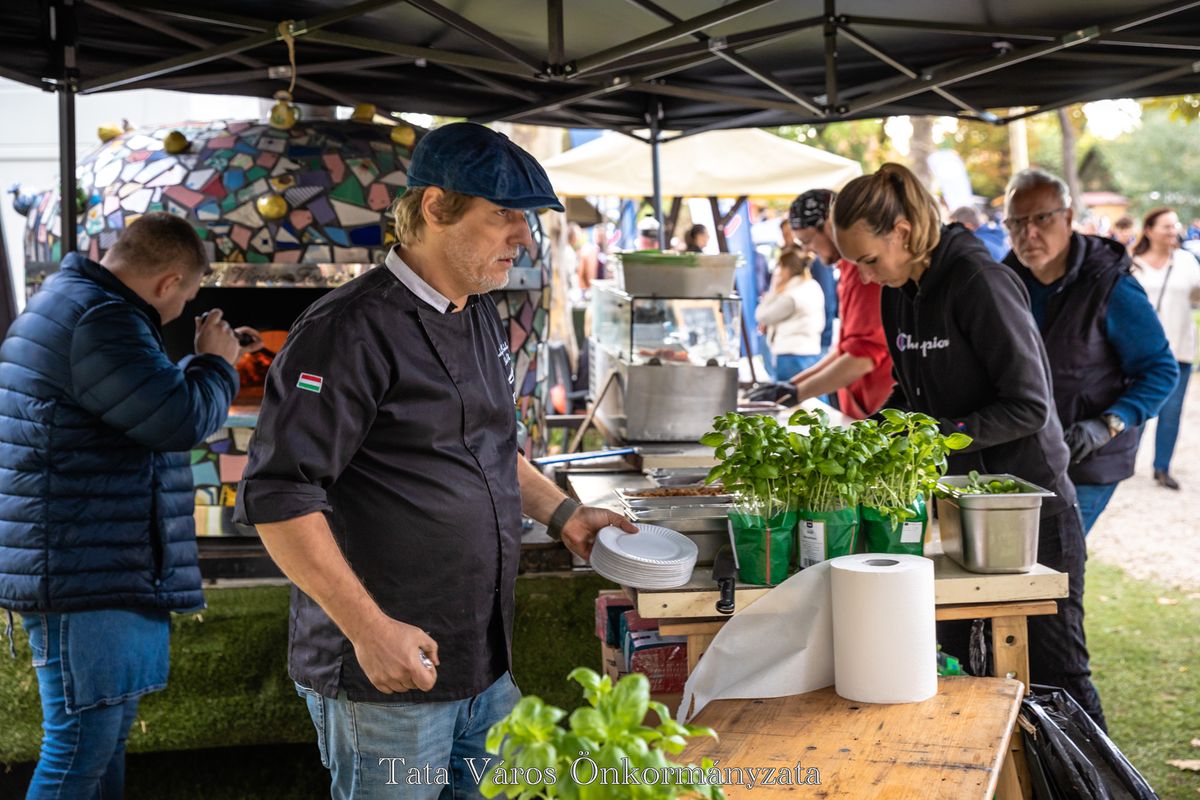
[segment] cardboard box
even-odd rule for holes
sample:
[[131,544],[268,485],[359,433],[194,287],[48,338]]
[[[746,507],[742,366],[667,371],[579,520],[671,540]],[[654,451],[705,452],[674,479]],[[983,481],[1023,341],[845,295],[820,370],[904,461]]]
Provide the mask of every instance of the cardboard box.
[[649,619],[643,618],[635,611],[631,609],[621,613],[620,618],[620,628],[618,642],[622,644],[626,641],[628,633],[635,632],[657,631],[659,624],[657,619]]
[[601,642],[601,675],[608,675],[614,684],[624,675],[628,672],[625,663],[624,655],[622,649]]
[[624,612],[633,609],[633,604],[621,590],[606,590],[600,592],[596,598],[595,605],[595,629],[597,637],[606,644],[615,648],[620,648],[623,640],[620,628],[620,617]]

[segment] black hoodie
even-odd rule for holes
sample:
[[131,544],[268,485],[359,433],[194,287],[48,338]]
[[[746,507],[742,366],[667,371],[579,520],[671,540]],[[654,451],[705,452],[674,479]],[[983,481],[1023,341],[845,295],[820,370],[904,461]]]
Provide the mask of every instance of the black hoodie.
[[963,474],[973,469],[989,473],[1010,473],[1057,493],[1043,504],[1042,517],[1058,514],[1075,503],[1074,486],[1066,476],[1069,458],[1051,391],[1051,376],[1042,338],[1030,313],[1028,295],[1019,278],[1008,268],[995,262],[983,244],[963,226],[956,224],[943,227],[941,238],[919,283],[911,281],[899,289],[885,288],[882,294],[882,319],[894,363],[895,389],[886,406],[925,413],[938,419],[944,433],[960,431],[974,438],[972,446],[950,457],[950,474]]

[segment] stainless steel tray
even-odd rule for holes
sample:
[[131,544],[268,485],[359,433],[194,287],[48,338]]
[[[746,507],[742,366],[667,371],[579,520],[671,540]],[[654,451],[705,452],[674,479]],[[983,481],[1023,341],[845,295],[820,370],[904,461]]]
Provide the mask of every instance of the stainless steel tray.
[[638,521],[643,522],[671,521],[691,519],[707,519],[720,520],[723,524],[732,506],[728,503],[712,505],[639,508],[628,508],[628,514]]
[[625,506],[631,509],[660,508],[666,507],[727,505],[732,502],[732,496],[728,494],[706,495],[682,495],[658,497],[648,497],[638,496],[638,493],[648,491],[644,486],[636,488],[619,488],[615,490],[618,497]]

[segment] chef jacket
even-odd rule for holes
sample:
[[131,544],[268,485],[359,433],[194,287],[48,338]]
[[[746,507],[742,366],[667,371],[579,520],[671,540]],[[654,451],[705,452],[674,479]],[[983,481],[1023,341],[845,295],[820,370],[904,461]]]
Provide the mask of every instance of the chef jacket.
[[374,702],[457,701],[482,692],[510,668],[515,583],[520,550],[521,500],[518,486],[513,364],[498,312],[488,295],[472,295],[461,312],[412,272],[392,250],[386,264],[323,296],[295,322],[267,377],[259,423],[251,441],[248,466],[238,492],[237,518],[249,524],[281,521],[321,511],[352,570],[386,615],[426,630],[439,644],[438,680],[432,691],[385,695],[374,688],[358,664],[353,646],[317,603],[297,588],[292,590],[289,631],[289,674],[299,683],[327,696]]

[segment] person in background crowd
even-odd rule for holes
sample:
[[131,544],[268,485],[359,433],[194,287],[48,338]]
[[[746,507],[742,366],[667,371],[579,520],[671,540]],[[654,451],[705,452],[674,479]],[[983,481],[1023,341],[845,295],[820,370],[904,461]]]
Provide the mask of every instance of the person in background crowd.
[[[1037,561],[1069,575],[1069,596],[1059,603],[1057,614],[1028,618],[1031,681],[1064,688],[1102,728],[1106,726],[1099,696],[1090,680],[1083,608],[1085,548],[1073,485],[1066,475],[1069,455],[1055,410],[1046,351],[1029,309],[1028,295],[1012,270],[995,262],[981,242],[961,225],[942,226],[936,201],[906,167],[887,163],[877,173],[856,178],[841,191],[833,210],[835,238],[841,254],[858,265],[865,280],[882,285],[882,319],[895,364],[896,386],[885,407],[925,413],[937,419],[944,434],[960,432],[972,437],[972,445],[949,456],[949,472],[1012,473],[1055,492],[1042,505]],[[971,622],[939,623],[939,640],[946,651],[969,665]]]
[[644,217],[639,220],[638,227],[638,231],[637,250],[660,250],[660,245],[659,241],[660,223],[653,217]]
[[1014,247],[1003,262],[1020,277],[1030,297],[1032,313],[1048,353],[1056,408],[1071,456],[1069,475],[1076,488],[1085,537],[1107,505],[1119,482],[1133,475],[1142,425],[1157,413],[1177,382],[1177,367],[1161,325],[1145,292],[1130,273],[1130,259],[1123,246],[1111,239],[1072,232],[1071,198],[1066,182],[1036,167],[1014,174],[1006,190],[1007,225]]
[[1200,218],[1194,218],[1186,231],[1185,239],[1189,241],[1200,240]]
[[706,226],[699,224],[693,224],[685,233],[684,238],[685,252],[702,253],[707,245],[709,240],[709,234]]
[[159,328],[178,317],[197,293],[209,263],[201,241],[187,221],[162,212],[143,215],[127,227],[99,264],[77,253],[69,254],[11,326],[0,350],[0,609],[19,611],[29,636],[43,712],[43,739],[27,798],[122,798],[126,739],[143,695],[166,687],[169,663],[170,613],[204,608],[193,515],[194,497],[189,451],[222,427],[240,382],[234,365],[241,353],[261,348],[261,337],[251,328],[236,329],[250,340],[243,348],[219,309],[195,320],[195,354],[174,365],[167,356]]
[[767,340],[774,357],[776,380],[785,381],[820,361],[820,338],[824,323],[824,296],[820,287],[810,274],[809,269],[815,257],[811,254],[793,247],[782,250],[769,292],[760,299],[756,309],[756,322],[766,329]]
[[[808,271],[821,287],[824,294],[825,325],[821,335],[821,358],[826,356],[833,341],[836,322],[839,316],[839,277],[837,273],[836,261],[826,262],[817,251],[799,241],[796,231],[791,227],[791,213],[781,224],[782,238],[785,250],[788,246],[799,246],[813,251],[815,257]],[[798,197],[791,208],[798,210],[795,205],[803,202]],[[836,404],[836,396],[832,400]]]
[[[568,236],[568,242],[575,251],[577,259],[577,285],[580,291],[584,293],[589,292],[592,282],[603,278],[600,256],[602,248],[598,243],[594,243],[577,223],[571,223]],[[594,229],[596,237],[603,240],[603,224]]]
[[1134,219],[1128,215],[1124,215],[1117,220],[1114,224],[1110,236],[1128,251],[1131,251],[1137,239],[1137,233]]
[[480,797],[469,759],[485,759],[488,729],[511,711],[520,696],[511,674],[515,592],[523,513],[548,525],[548,533],[587,560],[599,529],[612,524],[637,532],[620,514],[570,501],[517,451],[512,356],[490,291],[504,285],[520,247],[534,248],[524,209],[562,209],[541,165],[505,136],[473,123],[453,123],[426,133],[413,150],[405,192],[395,204],[396,244],[383,265],[324,295],[300,315],[271,369],[236,506],[237,519],[256,526],[271,557],[294,584],[290,606],[289,671],[311,715],[336,799],[386,793],[391,756],[446,774],[449,785],[406,786],[399,796],[424,800]]
[[837,264],[840,274],[836,289],[841,320],[836,347],[818,363],[792,378],[799,401],[836,392],[837,406],[847,416],[857,419],[868,417],[880,408],[892,390],[892,360],[888,350],[880,317],[880,287],[861,280],[856,265],[842,258],[833,240],[830,208],[837,195],[830,190],[811,190],[798,196],[791,206],[788,223],[795,240],[805,247],[812,249],[824,264]]
[[989,221],[985,223],[983,216],[978,210],[971,206],[961,206],[950,214],[950,221],[960,223],[983,242],[994,259],[999,261],[1008,253],[1009,245],[1008,239],[1003,229]]
[[1197,346],[1197,335],[1193,312],[1200,304],[1200,266],[1194,256],[1180,247],[1181,226],[1175,210],[1162,206],[1149,212],[1143,221],[1142,232],[1134,248],[1134,275],[1144,288],[1161,321],[1178,367],[1178,379],[1160,412],[1156,430],[1153,475],[1158,485],[1177,491],[1181,486],[1169,471],[1180,428],[1185,397]]

